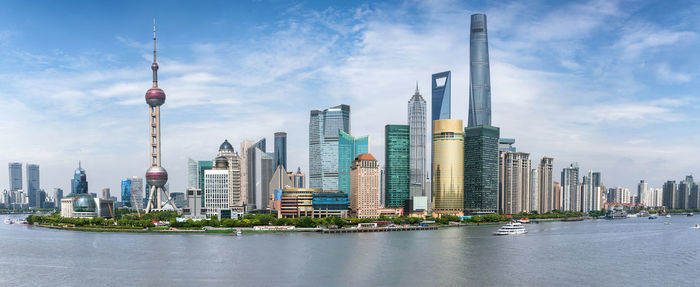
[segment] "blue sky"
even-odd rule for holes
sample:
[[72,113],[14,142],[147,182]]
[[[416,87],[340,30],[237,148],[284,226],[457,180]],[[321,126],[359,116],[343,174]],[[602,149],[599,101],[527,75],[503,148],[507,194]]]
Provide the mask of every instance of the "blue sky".
[[[29,162],[41,165],[42,188],[69,187],[69,179],[79,159],[84,162],[92,193],[109,186],[116,194],[121,177],[143,175],[148,163],[147,107],[142,96],[150,86],[152,17],[157,18],[160,85],[169,97],[162,109],[163,133],[163,165],[169,171],[171,191],[182,191],[186,183],[186,158],[212,159],[224,138],[237,145],[242,140],[268,137],[268,151],[272,151],[272,135],[279,130],[289,134],[289,167],[308,167],[308,111],[342,103],[352,105],[352,132],[355,136],[370,135],[371,153],[383,160],[384,124],[406,123],[406,104],[417,83],[428,101],[430,74],[452,70],[452,118],[466,119],[468,91],[468,20],[471,13],[486,13],[488,17],[494,125],[501,127],[502,137],[515,137],[518,150],[531,153],[534,168],[542,156],[554,157],[557,182],[561,168],[576,160],[583,170],[602,171],[604,185],[634,188],[641,178],[658,188],[664,181],[698,173],[693,160],[698,153],[698,86],[700,6],[693,1],[527,1],[390,1],[386,2],[328,1],[218,1],[196,2],[160,1],[5,1],[0,7],[0,129],[0,162]],[[0,188],[7,188],[7,173],[0,173]]]

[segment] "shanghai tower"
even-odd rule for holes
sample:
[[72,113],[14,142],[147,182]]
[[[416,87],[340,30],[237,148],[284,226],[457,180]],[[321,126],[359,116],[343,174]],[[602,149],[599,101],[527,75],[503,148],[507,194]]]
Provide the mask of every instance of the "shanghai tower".
[[468,127],[472,127],[482,125],[491,125],[491,106],[490,77],[486,15],[484,14],[471,14],[470,41],[470,83],[469,98]]

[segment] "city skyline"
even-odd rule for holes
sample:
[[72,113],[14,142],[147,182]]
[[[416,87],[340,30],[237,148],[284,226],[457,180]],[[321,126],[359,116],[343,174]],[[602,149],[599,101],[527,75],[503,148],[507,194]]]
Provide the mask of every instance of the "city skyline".
[[[643,178],[653,187],[696,171],[683,155],[697,153],[692,136],[666,144],[663,137],[697,121],[689,112],[697,103],[688,95],[696,77],[685,64],[672,56],[673,52],[694,47],[697,42],[694,23],[648,15],[657,4],[624,9],[612,3],[570,4],[552,7],[542,3],[530,8],[511,3],[488,5],[439,2],[436,6],[405,1],[406,7],[391,12],[388,4],[359,4],[348,7],[297,6],[277,7],[264,14],[258,4],[234,4],[226,12],[241,5],[268,16],[245,27],[274,33],[264,38],[252,38],[268,45],[274,40],[292,46],[284,50],[282,45],[256,52],[254,48],[237,52],[244,59],[234,63],[224,59],[244,42],[231,41],[246,31],[218,35],[234,26],[221,13],[191,29],[178,24],[185,12],[171,7],[156,15],[151,12],[129,15],[129,25],[114,27],[114,14],[103,15],[109,24],[71,19],[55,35],[90,24],[85,41],[62,42],[42,31],[50,20],[18,25],[14,19],[28,13],[27,7],[15,7],[11,4],[1,9],[0,32],[0,54],[13,56],[1,58],[0,103],[4,108],[0,116],[13,140],[2,143],[4,161],[40,164],[42,189],[51,190],[56,186],[68,191],[70,177],[79,159],[90,173],[92,193],[106,187],[117,191],[123,177],[144,176],[147,154],[142,92],[148,80],[150,21],[155,16],[159,22],[159,49],[167,51],[159,58],[164,65],[162,85],[168,89],[170,103],[164,107],[163,165],[168,167],[172,191],[183,191],[186,187],[186,159],[209,160],[218,144],[228,137],[234,145],[244,139],[258,139],[282,130],[288,133],[288,165],[308,173],[308,111],[346,103],[353,108],[353,130],[370,135],[373,155],[383,163],[383,125],[406,122],[405,103],[416,82],[428,94],[431,74],[451,70],[452,118],[467,121],[469,14],[479,12],[489,15],[493,124],[501,128],[501,136],[516,138],[520,149],[531,153],[531,158],[554,157],[554,174],[573,161],[581,163],[581,171],[601,171],[605,185],[632,188]],[[612,53],[614,62],[643,63],[627,71],[591,64],[587,56],[597,51]],[[426,12],[415,24],[395,23],[381,13],[416,15],[415,10]],[[605,34],[599,47],[584,43],[595,33]],[[531,28],[506,31],[521,17]],[[114,5],[116,15],[130,5],[149,5],[125,2]],[[569,31],[562,28],[576,20],[587,22]],[[55,13],[48,4],[37,11],[44,16]],[[397,59],[381,59],[399,50],[407,54]],[[537,65],[536,60],[552,53],[554,58]],[[583,87],[590,80],[601,80],[600,86]],[[545,25],[554,19],[563,24],[555,28]],[[43,139],[50,139],[55,149],[47,150]],[[552,48],[548,52],[534,47],[535,43]],[[441,40],[444,45],[435,48],[430,42]],[[257,89],[260,99],[248,98]],[[4,172],[0,182],[9,182]],[[387,79],[378,84],[370,79]],[[72,8],[64,4],[57,11]],[[36,37],[46,42],[39,46]],[[575,12],[569,21],[567,12]],[[286,101],[288,95],[298,101]]]

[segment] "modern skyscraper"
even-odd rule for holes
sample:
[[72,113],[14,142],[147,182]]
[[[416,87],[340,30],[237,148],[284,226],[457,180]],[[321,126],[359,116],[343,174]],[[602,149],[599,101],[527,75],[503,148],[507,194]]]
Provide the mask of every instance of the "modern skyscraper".
[[248,194],[249,189],[248,185],[249,181],[248,170],[248,149],[254,145],[257,141],[249,140],[243,140],[240,144],[240,154],[241,160],[240,164],[241,172],[241,189],[243,192],[242,197],[242,201],[246,203],[248,202]]
[[386,125],[385,128],[385,189],[385,207],[405,207],[407,202],[410,198],[410,162],[409,158],[410,144],[410,130],[409,125]]
[[215,163],[213,168],[205,171],[204,176],[205,185],[204,194],[204,205],[206,209],[206,215],[209,216],[218,215],[221,209],[227,209],[229,206],[229,186],[230,182],[229,180],[228,161],[225,156],[218,156],[214,161]]
[[29,200],[29,206],[32,207],[40,208],[42,202],[38,200],[40,188],[40,176],[39,165],[26,163],[27,185],[27,192]]
[[486,125],[480,125],[482,126],[468,127],[464,129],[464,205],[465,213],[470,214],[475,214],[498,213],[498,203],[499,189],[498,185],[499,159],[498,145],[500,133],[499,128]]
[[444,71],[446,72],[437,73],[432,75],[432,115],[431,117],[432,121],[446,119],[451,119],[451,71]]
[[637,193],[637,197],[640,203],[644,204],[646,206],[650,206],[649,204],[651,200],[651,198],[649,192],[648,184],[644,180],[640,180],[638,184]]
[[592,203],[593,203],[592,210],[602,210],[604,206],[603,205],[603,191],[601,177],[601,172],[593,172],[589,175],[591,176],[591,189],[593,194]]
[[[352,163],[356,157],[360,155],[360,154],[369,153],[369,137],[366,136],[355,138],[351,135],[341,130],[339,130],[337,145],[338,147],[337,156],[338,160],[337,165],[337,190],[349,194],[352,198],[350,184],[350,170]],[[323,190],[325,192],[334,190]]]
[[577,211],[581,210],[579,183],[579,170],[578,163],[574,162],[568,167],[563,169],[561,175],[562,197],[562,211]]
[[558,182],[554,182],[553,189],[553,197],[552,206],[553,210],[557,210],[562,211],[562,191],[561,184]]
[[54,197],[55,207],[60,209],[60,204],[61,200],[63,197],[63,190],[60,188],[54,188],[54,192],[53,197]]
[[501,200],[500,205],[500,210],[506,214],[516,214],[522,212],[528,212],[530,205],[530,179],[531,165],[529,153],[519,152],[499,151],[500,162],[499,167],[499,191]]
[[103,188],[102,191],[102,199],[110,199],[111,195],[110,194],[110,188]]
[[71,181],[71,193],[75,196],[79,195],[80,194],[87,194],[88,192],[88,183],[86,179],[86,174],[85,170],[81,168],[81,164],[79,161],[79,167],[75,170],[73,178]]
[[226,158],[227,162],[228,181],[229,181],[227,185],[229,189],[227,193],[228,197],[228,207],[229,207],[238,212],[243,213],[244,211],[245,203],[242,199],[242,194],[248,192],[241,189],[241,170],[240,166],[241,158],[234,150],[232,145],[226,140],[220,145],[217,156]]
[[377,161],[370,153],[365,153],[358,156],[353,162],[351,168],[351,186],[352,190],[350,200],[350,210],[353,217],[362,218],[379,218],[379,169]]
[[156,48],[155,19],[154,21],[153,38],[154,44],[152,69],[153,73],[153,86],[145,93],[145,98],[150,110],[150,125],[151,139],[150,143],[151,157],[151,166],[146,173],[146,179],[150,187],[149,196],[149,200],[145,211],[147,213],[153,210],[162,210],[166,203],[171,205],[172,209],[177,210],[177,207],[172,200],[168,192],[165,188],[168,178],[168,173],[161,165],[161,147],[160,132],[161,128],[160,121],[160,106],[164,104],[166,96],[163,90],[158,87],[157,72],[159,66],[156,61]]
[[464,206],[463,180],[464,178],[464,135],[462,130],[463,124],[462,120],[443,119],[433,121],[432,148],[432,192],[433,212],[440,214],[458,214],[463,212]]
[[539,197],[538,180],[538,169],[534,168],[532,168],[530,174],[530,192],[529,190],[530,202],[529,210],[530,212],[534,211],[538,211],[539,207],[539,202],[538,195]]
[[487,26],[486,15],[482,14],[471,14],[470,41],[470,85],[469,98],[468,127],[483,125],[491,125],[491,106],[490,77],[487,30]]
[[10,191],[14,191],[21,190],[23,189],[22,178],[23,180],[22,169],[22,164],[17,162],[13,162],[8,164],[9,174],[9,181]]
[[426,196],[425,189],[426,161],[426,146],[427,126],[426,122],[427,118],[427,107],[426,102],[420,94],[416,84],[416,90],[414,94],[408,102],[408,118],[410,145],[409,157],[410,165],[410,194],[411,198],[418,196]]
[[691,189],[694,184],[692,176],[686,176],[685,180],[680,181],[678,185],[677,192],[677,200],[678,204],[676,209],[687,209],[691,208],[690,205],[690,195]]
[[677,204],[678,200],[677,199],[677,185],[675,181],[668,181],[664,183],[663,188],[662,202],[663,206],[667,208],[668,209],[676,209],[678,205]]
[[538,199],[539,203],[538,208],[538,212],[541,214],[545,213],[550,212],[555,208],[554,201],[555,203],[554,193],[553,170],[553,158],[543,157],[540,162],[538,169]]
[[274,135],[274,157],[275,163],[274,161],[275,168],[281,164],[286,171],[287,167],[287,134],[284,132],[275,132]]
[[188,158],[187,172],[188,188],[188,189],[193,188],[197,188],[198,186],[198,162],[190,158]]
[[338,144],[339,130],[350,135],[350,106],[346,105],[339,105],[328,108],[322,111],[313,109],[310,113],[309,134],[309,187],[313,189],[321,189],[324,191],[338,191]]
[[144,179],[138,176],[135,176],[128,178],[131,183],[131,207],[138,210],[142,210],[144,207],[144,199],[145,195],[144,188]]
[[249,210],[265,210],[269,207],[268,204],[270,191],[268,190],[270,180],[272,177],[274,170],[274,157],[266,152],[266,142],[264,138],[249,147],[247,151],[248,187],[247,202]]
[[121,181],[121,201],[122,207],[131,207],[132,205],[131,192],[131,182],[129,179],[125,179]]

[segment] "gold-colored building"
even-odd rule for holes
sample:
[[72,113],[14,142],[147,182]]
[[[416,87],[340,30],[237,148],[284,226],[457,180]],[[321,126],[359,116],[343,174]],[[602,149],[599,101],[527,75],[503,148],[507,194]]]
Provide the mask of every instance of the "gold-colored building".
[[439,214],[449,214],[458,215],[463,213],[464,199],[463,187],[464,167],[464,143],[463,124],[462,120],[446,119],[433,121],[432,150],[432,194],[433,212]]

